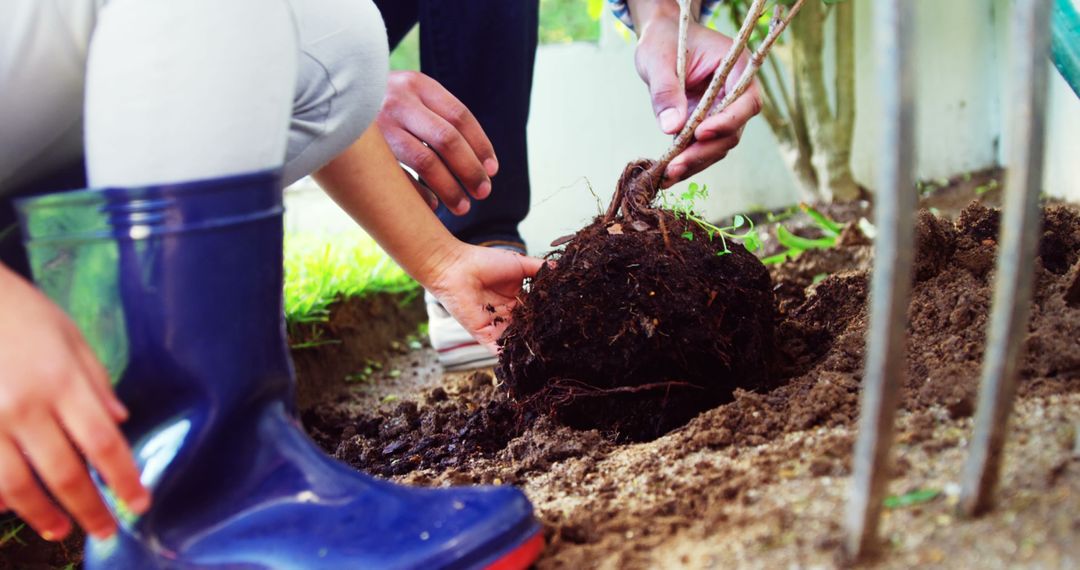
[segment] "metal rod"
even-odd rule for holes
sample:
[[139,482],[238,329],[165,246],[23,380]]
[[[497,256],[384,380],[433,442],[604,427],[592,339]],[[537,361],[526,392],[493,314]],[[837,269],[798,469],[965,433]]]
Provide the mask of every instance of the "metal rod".
[[878,229],[870,299],[870,326],[860,408],[859,433],[855,449],[852,488],[846,510],[847,554],[854,560],[863,559],[875,551],[878,544],[878,526],[889,474],[890,449],[893,441],[899,386],[906,369],[904,346],[911,282],[915,196],[912,177],[913,153],[914,94],[911,49],[912,2],[904,0],[876,0],[873,6],[876,67],[882,125],[875,220]]
[[1049,0],[1017,0],[1012,18],[1012,49],[1009,133],[1009,151],[994,295],[987,349],[984,359],[974,432],[962,477],[960,509],[967,516],[976,516],[990,509],[999,477],[1008,421],[1015,394],[1018,365],[1027,331],[1034,267],[1040,232],[1040,212],[1038,200],[1042,181],[1050,7]]

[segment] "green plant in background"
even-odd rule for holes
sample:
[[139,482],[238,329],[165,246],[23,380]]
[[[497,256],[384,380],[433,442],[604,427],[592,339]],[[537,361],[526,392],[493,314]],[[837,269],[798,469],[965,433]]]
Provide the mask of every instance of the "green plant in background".
[[[782,155],[793,175],[805,201],[849,201],[859,198],[860,191],[852,176],[850,161],[855,112],[854,4],[853,0],[810,0],[805,3],[798,17],[792,21],[789,38],[781,38],[767,57],[767,66],[758,74],[763,104],[762,115],[779,143]],[[751,0],[731,0],[724,3],[715,16],[730,18],[737,28],[746,16]],[[766,10],[747,48],[755,48],[767,32],[771,10]],[[825,50],[826,33],[832,36],[832,50]],[[835,16],[834,27],[828,28],[825,23],[833,12]],[[829,80],[834,81],[833,98],[826,86]],[[794,0],[778,0],[789,6]],[[834,74],[826,74],[826,67],[834,70]],[[833,65],[826,65],[826,59],[832,60]]]
[[819,228],[824,235],[820,238],[812,239],[799,236],[792,233],[782,224],[776,225],[776,236],[779,243],[787,249],[777,254],[761,259],[764,264],[778,264],[790,259],[793,259],[805,251],[813,249],[827,249],[835,246],[843,229],[842,225],[826,216],[817,210],[804,203],[799,206],[813,221],[815,226]]
[[[673,199],[668,198],[668,192],[660,193],[663,207],[671,211],[688,222],[693,222],[706,232],[710,240],[720,237],[722,247],[716,255],[723,255],[731,253],[727,243],[727,239],[734,239],[742,242],[745,248],[752,252],[760,248],[761,244],[754,227],[753,221],[742,215],[736,215],[730,225],[721,227],[708,222],[694,211],[695,205],[699,201],[708,198],[708,191],[706,186],[691,182],[683,192]],[[694,233],[688,230],[681,234],[681,238],[693,241]],[[743,233],[737,234],[733,231],[749,226]]]
[[548,0],[540,0],[539,11],[539,40],[541,44],[581,42],[595,42],[599,40],[600,30],[598,22],[606,2],[602,0]]
[[[289,324],[324,322],[329,316],[329,305],[340,299],[382,292],[396,293],[407,292],[418,292],[419,286],[368,236],[358,229],[333,236],[289,234],[285,240],[285,275],[284,300],[286,319]],[[310,342],[322,343],[329,342],[315,339]]]

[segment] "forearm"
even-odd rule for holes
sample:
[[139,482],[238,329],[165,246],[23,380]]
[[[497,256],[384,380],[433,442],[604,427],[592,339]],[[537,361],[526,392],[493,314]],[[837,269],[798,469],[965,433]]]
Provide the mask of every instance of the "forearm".
[[386,250],[389,255],[422,285],[429,286],[436,267],[441,266],[443,261],[454,254],[460,243],[445,229],[428,206],[416,192],[391,152],[377,126],[372,124],[358,140],[337,157],[315,173],[314,177],[326,192]]

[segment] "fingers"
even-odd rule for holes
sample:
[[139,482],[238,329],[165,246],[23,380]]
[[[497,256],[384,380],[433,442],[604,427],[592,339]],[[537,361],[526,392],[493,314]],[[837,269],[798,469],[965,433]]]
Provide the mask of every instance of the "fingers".
[[468,211],[468,196],[482,200],[491,194],[492,187],[491,178],[499,169],[493,146],[474,115],[454,96],[433,79],[416,72],[396,72],[391,74],[387,94],[377,120],[380,128],[398,160],[414,169],[453,213],[460,215]]
[[4,436],[0,436],[0,496],[5,504],[13,510],[45,540],[57,541],[66,537],[71,530],[71,522],[46,496],[35,480],[22,455],[12,441]]
[[382,131],[398,160],[413,169],[454,215],[463,215],[469,211],[470,203],[461,186],[448,169],[438,154],[410,133],[398,128],[383,128]]
[[82,384],[76,384],[72,389],[62,396],[57,403],[57,413],[72,440],[98,472],[105,482],[130,510],[138,514],[144,513],[150,506],[150,494],[141,484],[138,470],[131,451],[123,435],[109,416],[92,389]]
[[668,134],[673,134],[679,131],[685,123],[687,112],[687,101],[685,92],[678,79],[676,67],[677,47],[673,42],[660,41],[650,42],[643,38],[638,47],[637,61],[639,74],[648,86],[654,114],[662,131]]
[[99,401],[103,404],[114,422],[123,422],[128,418],[129,413],[112,388],[108,373],[91,351],[80,336],[74,343],[73,349],[86,376],[91,382],[91,388]]
[[414,177],[413,177],[411,173],[407,173],[409,181],[417,192],[433,211],[437,210],[439,203],[439,201],[435,194],[428,188],[426,184]]
[[[417,112],[404,121],[408,131],[432,148],[442,160],[452,175],[474,198],[483,199],[490,195],[492,186],[490,179],[481,161],[458,128],[437,114],[425,109]],[[418,170],[422,177],[428,182],[427,174]]]
[[87,533],[99,539],[107,538],[115,532],[116,524],[93,484],[85,467],[53,417],[43,414],[29,417],[15,429],[16,442],[25,452],[38,475],[60,503],[76,520]]
[[727,137],[740,132],[749,120],[761,111],[761,102],[757,89],[752,87],[720,113],[706,118],[695,130],[695,138],[699,141],[708,141]]
[[545,261],[542,259],[521,255],[519,253],[519,264],[521,265],[522,271],[525,276],[530,278],[535,277],[540,268],[544,266]]
[[432,79],[426,78],[436,87],[422,90],[419,95],[426,106],[453,126],[462,136],[474,153],[476,158],[481,162],[484,171],[488,177],[496,176],[498,169],[498,162],[493,145],[476,118],[463,103]]
[[729,151],[738,144],[741,132],[730,136],[716,140],[694,143],[679,155],[668,165],[662,185],[666,188],[699,172],[725,157]]

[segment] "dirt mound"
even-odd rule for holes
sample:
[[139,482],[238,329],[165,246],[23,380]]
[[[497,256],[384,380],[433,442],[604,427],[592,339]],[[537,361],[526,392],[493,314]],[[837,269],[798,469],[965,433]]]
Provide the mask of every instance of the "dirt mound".
[[398,475],[425,468],[444,470],[455,468],[464,458],[490,456],[506,447],[512,438],[523,433],[525,422],[503,392],[495,389],[491,375],[482,371],[470,376],[463,385],[454,391],[453,398],[441,387],[428,391],[421,402],[403,401],[390,411],[372,414],[352,415],[332,408],[307,412],[303,418],[306,429],[313,439],[338,458],[365,472],[386,477]]
[[[734,402],[703,414],[688,426],[690,443],[698,447],[722,447],[734,444],[758,444],[792,431],[851,424],[856,419],[868,320],[866,302],[869,288],[870,246],[853,246],[831,250],[806,252],[797,262],[773,268],[773,279],[779,283],[805,279],[807,274],[820,268],[816,261],[845,257],[859,262],[848,271],[837,272],[801,293],[779,298],[780,318],[778,341],[780,355],[793,363],[815,362],[809,370],[768,393],[737,392]],[[973,414],[992,296],[992,275],[996,257],[998,212],[973,202],[952,222],[922,211],[917,218],[915,278],[908,315],[908,366],[903,393],[906,410],[921,410],[940,403],[955,418]],[[1021,394],[1051,393],[1080,388],[1080,309],[1068,305],[1069,282],[1080,269],[1080,215],[1075,208],[1051,206],[1043,214],[1044,233],[1036,266],[1036,285],[1022,371]]]
[[618,222],[608,225],[599,220],[579,232],[561,253],[554,256],[558,265],[540,271],[501,340],[502,352],[496,375],[525,410],[550,414],[571,427],[602,430],[620,440],[640,441],[654,438],[681,425],[700,412],[730,400],[736,388],[761,389],[767,386],[773,349],[773,299],[768,272],[758,259],[738,244],[729,243],[730,252],[719,256],[720,238],[713,239],[700,227],[664,212],[659,227],[636,231]]
[[[806,253],[797,260],[771,269],[777,292],[776,350],[771,366],[782,384],[770,389],[735,389],[732,401],[713,407],[668,438],[686,451],[761,444],[791,432],[852,424],[857,415],[865,342],[871,246],[857,244]],[[953,222],[921,212],[917,227],[916,275],[909,312],[908,369],[903,393],[905,409],[916,411],[942,404],[954,419],[972,415],[988,319],[996,245],[997,212],[973,203]],[[398,475],[425,468],[462,468],[475,459],[495,460],[515,441],[539,437],[534,425],[541,414],[514,406],[486,375],[477,375],[449,395],[437,387],[419,404],[404,404],[385,414],[336,417],[326,412],[304,418],[327,450],[363,470],[386,475]],[[1036,290],[1022,375],[1021,394],[1059,393],[1080,388],[1080,307],[1068,300],[1080,272],[1080,214],[1074,209],[1054,205],[1044,211],[1044,233],[1037,268]],[[600,371],[611,359],[603,350],[568,349],[582,369]],[[591,338],[615,335],[623,324],[616,317],[603,322]],[[809,285],[824,267],[834,272],[817,284]],[[566,432],[566,438],[574,439],[593,432]],[[568,249],[561,259],[566,263],[578,249]],[[614,300],[622,297],[613,292],[595,296]],[[793,282],[809,284],[796,290],[783,286]],[[497,476],[504,479],[513,469],[497,469]],[[644,416],[644,404],[627,412]],[[648,404],[660,408],[665,402],[659,397]],[[555,301],[548,297],[547,311],[554,313]],[[574,305],[590,311],[585,301],[575,300]],[[582,264],[588,252],[579,252],[577,263]],[[537,281],[559,276],[553,272]]]

